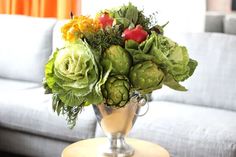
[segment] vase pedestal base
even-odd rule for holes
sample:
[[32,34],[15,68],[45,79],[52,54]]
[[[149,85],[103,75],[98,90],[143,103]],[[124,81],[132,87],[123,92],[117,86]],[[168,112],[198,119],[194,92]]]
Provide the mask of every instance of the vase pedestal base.
[[104,155],[102,156],[113,157],[129,157],[133,156],[134,152],[134,150],[131,146],[127,144],[123,136],[115,135],[117,136],[113,136],[109,138],[108,139],[108,143],[103,146],[100,147],[100,154]]

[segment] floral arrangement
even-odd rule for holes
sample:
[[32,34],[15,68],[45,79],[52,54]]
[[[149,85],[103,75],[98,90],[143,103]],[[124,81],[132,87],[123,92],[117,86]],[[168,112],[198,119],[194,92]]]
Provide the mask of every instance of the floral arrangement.
[[143,11],[138,10],[137,7],[129,3],[130,4],[113,9],[101,11],[93,18],[86,16],[72,16],[70,20],[61,29],[62,37],[65,41],[64,47],[56,50],[48,61],[45,67],[45,76],[44,85],[46,92],[53,94],[53,98],[52,105],[55,112],[67,115],[68,123],[73,127],[76,123],[76,119],[83,107],[93,104],[105,103],[107,105],[117,107],[123,107],[129,100],[133,92],[138,92],[143,95],[151,93],[154,90],[160,89],[165,85],[175,90],[186,91],[187,89],[178,83],[184,81],[192,75],[198,63],[189,57],[186,47],[179,45],[164,35],[163,29],[165,25],[162,26],[156,23],[156,13],[148,17],[144,16]]

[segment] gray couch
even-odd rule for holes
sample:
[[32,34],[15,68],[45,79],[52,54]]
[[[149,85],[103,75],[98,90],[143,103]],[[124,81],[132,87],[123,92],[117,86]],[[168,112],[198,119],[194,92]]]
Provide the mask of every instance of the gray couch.
[[[190,90],[185,93],[172,91],[167,88],[154,92],[149,112],[144,117],[140,117],[137,121],[129,136],[154,142],[159,144],[167,149],[170,153],[172,157],[236,157],[236,44],[236,36],[219,33],[199,33],[193,34],[189,33],[174,36],[172,38],[189,48],[190,55],[200,63],[193,77],[183,83]],[[53,48],[59,43],[58,38],[60,35],[58,29],[61,24],[54,19],[43,19],[20,16],[16,16],[0,15],[1,24],[0,27],[0,76],[0,151],[4,151],[36,157],[59,157],[63,148],[73,142],[89,138],[104,136],[99,126],[96,121],[93,111],[91,107],[86,108],[84,112],[79,116],[77,126],[72,130],[68,129],[64,117],[59,117],[52,111],[51,104],[51,96],[42,94],[44,93],[41,82],[43,75],[43,67]]]
[[210,11],[206,13],[205,22],[205,31],[208,32],[217,32],[221,33],[232,34],[236,35],[236,12],[231,13],[233,14],[228,14],[221,12]]

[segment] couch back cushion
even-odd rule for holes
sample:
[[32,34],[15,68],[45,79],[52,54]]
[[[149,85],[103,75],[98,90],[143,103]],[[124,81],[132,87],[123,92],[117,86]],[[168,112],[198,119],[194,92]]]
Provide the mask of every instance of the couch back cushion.
[[200,33],[194,34],[188,33],[190,34],[179,35],[172,38],[173,39],[182,45],[186,45],[192,58],[197,60],[199,64],[193,76],[186,81],[181,84],[185,85],[189,90],[186,92],[180,92],[172,90],[165,88],[162,90],[158,90],[153,93],[153,99],[164,100],[196,105],[202,105],[212,107],[227,109],[236,111],[236,36],[217,33]]
[[231,34],[232,34],[236,35],[236,15],[235,13],[233,14],[226,15],[226,16],[224,20],[224,33]]
[[43,78],[44,72],[44,66],[48,58],[51,53],[52,47],[52,33],[54,25],[57,21],[55,19],[37,18],[24,16],[14,15],[0,15],[0,22],[1,20],[0,29],[0,77],[15,79],[20,80],[25,80],[35,82],[41,82]]
[[53,51],[55,51],[58,47],[59,49],[64,47],[65,43],[64,39],[62,37],[61,28],[62,28],[64,24],[68,23],[68,20],[59,20],[55,25],[53,31],[53,44],[52,42],[53,46],[52,44],[53,48]]

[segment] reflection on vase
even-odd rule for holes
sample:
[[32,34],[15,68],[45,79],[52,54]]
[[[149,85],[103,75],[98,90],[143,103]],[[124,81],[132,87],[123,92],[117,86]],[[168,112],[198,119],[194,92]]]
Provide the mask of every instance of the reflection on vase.
[[140,95],[134,95],[130,100],[124,107],[118,108],[105,105],[106,104],[93,105],[94,111],[96,115],[98,121],[101,127],[108,138],[109,139],[109,143],[105,146],[102,149],[102,151],[103,155],[107,156],[118,157],[125,157],[132,156],[134,153],[134,149],[126,143],[124,139],[125,137],[129,132],[132,128],[136,120],[141,106],[143,106],[146,102],[144,98],[140,97]]

